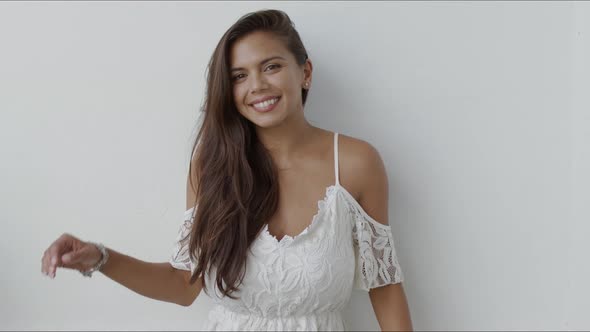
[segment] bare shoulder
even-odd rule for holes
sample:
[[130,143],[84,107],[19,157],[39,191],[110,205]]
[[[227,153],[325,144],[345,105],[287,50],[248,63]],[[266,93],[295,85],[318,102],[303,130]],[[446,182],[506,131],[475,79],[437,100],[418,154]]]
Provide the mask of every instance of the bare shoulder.
[[378,150],[372,144],[365,140],[343,134],[339,134],[339,157],[340,179],[342,184],[357,200],[362,205],[363,201],[372,200],[378,197],[387,199],[388,189],[388,180],[385,166]]

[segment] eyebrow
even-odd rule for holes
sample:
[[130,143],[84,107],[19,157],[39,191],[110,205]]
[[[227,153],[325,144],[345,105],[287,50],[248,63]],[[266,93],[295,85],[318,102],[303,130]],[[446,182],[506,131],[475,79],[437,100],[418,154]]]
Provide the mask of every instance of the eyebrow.
[[[274,56],[267,58],[261,61],[259,64],[260,65],[264,64],[264,63],[274,59],[279,59],[286,60],[286,59],[280,56]],[[232,67],[231,72],[242,70],[245,69],[240,67],[241,68],[233,68]]]

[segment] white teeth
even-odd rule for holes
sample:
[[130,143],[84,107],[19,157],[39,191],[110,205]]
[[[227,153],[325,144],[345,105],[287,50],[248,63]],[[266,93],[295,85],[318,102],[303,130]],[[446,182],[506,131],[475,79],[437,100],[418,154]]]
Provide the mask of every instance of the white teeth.
[[265,101],[254,105],[257,108],[265,108],[272,104],[276,103],[278,100],[278,98],[273,98],[275,99]]

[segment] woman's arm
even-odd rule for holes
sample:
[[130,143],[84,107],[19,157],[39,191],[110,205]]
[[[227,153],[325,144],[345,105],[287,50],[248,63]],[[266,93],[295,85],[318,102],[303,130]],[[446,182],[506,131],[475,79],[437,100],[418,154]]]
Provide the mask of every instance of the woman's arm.
[[[191,271],[174,268],[170,262],[155,263],[143,261],[106,247],[109,254],[109,258],[99,271],[112,280],[141,295],[154,299],[173,303],[185,306],[192,304],[199,294],[202,288],[202,276],[193,285],[189,283]],[[95,265],[101,258],[101,253],[94,245],[80,240],[72,235],[65,233],[53,242],[45,252],[42,258],[42,272],[54,279],[58,267],[84,271]],[[192,206],[195,195],[187,180],[187,208]]]
[[375,314],[380,326],[383,331],[413,331],[410,313],[402,283],[397,283],[371,289],[369,295]]
[[[362,150],[356,153],[358,169],[358,174],[362,174],[362,180],[358,184],[361,189],[361,193],[359,199],[359,203],[367,213],[375,219],[383,224],[388,225],[388,214],[389,192],[388,178],[385,166],[380,155],[376,149],[367,143]],[[369,294],[376,317],[383,331],[413,331],[410,313],[402,283],[400,282],[370,289]]]
[[[109,255],[107,262],[101,267],[99,271],[114,281],[139,294],[154,299],[174,303],[185,306],[190,305],[199,294],[202,286],[200,279],[191,286],[189,282],[190,272],[174,268],[169,262],[157,263],[146,262],[118,252],[106,247]],[[101,252],[93,243],[85,242],[70,234],[65,233],[55,240],[44,253],[42,260],[42,272],[54,279],[58,267],[85,271],[94,266],[101,260]]]
[[157,300],[174,303],[184,306],[189,306],[196,299],[202,288],[202,283],[200,278],[192,285],[189,284],[190,276],[190,271],[181,270],[174,268],[169,262],[159,263],[154,263],[142,261],[115,251],[111,249],[107,249],[109,253],[109,260],[99,271],[114,281],[139,294]]

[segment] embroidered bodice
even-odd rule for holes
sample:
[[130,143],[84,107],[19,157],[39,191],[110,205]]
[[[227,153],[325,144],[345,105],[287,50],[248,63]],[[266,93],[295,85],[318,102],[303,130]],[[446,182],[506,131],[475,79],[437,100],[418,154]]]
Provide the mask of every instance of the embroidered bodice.
[[[349,302],[352,289],[368,290],[380,286],[403,282],[403,275],[396,254],[391,226],[380,223],[369,216],[349,192],[340,185],[338,175],[338,133],[334,133],[334,150],[336,183],[326,188],[325,197],[318,202],[318,209],[309,226],[296,236],[285,235],[280,241],[268,232],[268,224],[251,245],[246,264],[245,276],[238,292],[232,294],[238,296],[237,300],[221,297],[219,291],[214,287],[215,271],[205,277],[215,304],[202,326],[202,330],[346,330],[341,312]],[[190,231],[197,206],[186,211],[169,262],[175,268],[194,271],[194,265],[189,258],[187,241],[181,241]]]

